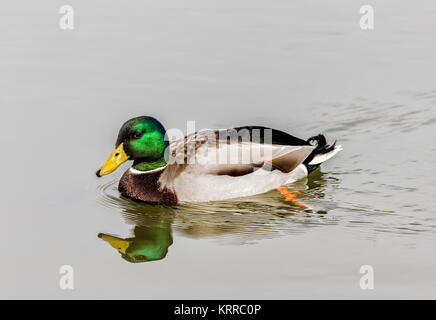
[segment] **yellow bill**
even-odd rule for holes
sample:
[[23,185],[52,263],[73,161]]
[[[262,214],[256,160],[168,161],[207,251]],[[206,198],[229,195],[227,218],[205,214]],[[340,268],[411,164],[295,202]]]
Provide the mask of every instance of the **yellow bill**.
[[96,175],[99,177],[106,175],[113,172],[114,171],[123,163],[128,160],[129,157],[126,154],[123,147],[123,143],[122,143],[117,147],[116,147],[112,153],[107,161],[97,170]]
[[116,249],[121,253],[125,254],[128,247],[129,247],[130,243],[129,241],[110,235],[101,233],[97,236],[100,238],[109,243],[112,247]]

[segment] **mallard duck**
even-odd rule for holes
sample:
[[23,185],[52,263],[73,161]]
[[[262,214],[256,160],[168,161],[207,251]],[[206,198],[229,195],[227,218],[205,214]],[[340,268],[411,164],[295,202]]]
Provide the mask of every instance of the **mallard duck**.
[[129,120],[122,125],[113,151],[108,160],[97,170],[96,175],[100,177],[111,173],[128,160],[133,160],[133,165],[122,176],[119,183],[119,190],[122,195],[129,198],[155,204],[173,205],[182,202],[196,202],[217,201],[249,196],[277,189],[286,197],[293,198],[285,188],[286,185],[306,176],[319,167],[321,163],[334,156],[342,148],[334,142],[328,146],[324,135],[313,136],[307,140],[300,139],[279,130],[260,126],[248,126],[229,129],[202,130],[180,138],[170,143],[164,126],[153,117],[141,116]]

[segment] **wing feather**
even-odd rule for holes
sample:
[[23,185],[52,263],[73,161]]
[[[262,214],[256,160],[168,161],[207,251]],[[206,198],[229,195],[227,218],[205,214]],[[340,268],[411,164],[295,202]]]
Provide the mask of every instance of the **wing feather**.
[[182,172],[186,171],[197,174],[208,174],[219,175],[240,176],[248,174],[260,168],[272,170],[279,170],[287,173],[292,171],[308,157],[315,147],[310,145],[281,145],[255,142],[250,138],[238,137],[234,139],[227,137],[224,130],[203,130],[170,143],[168,164],[160,179],[161,187],[171,188],[172,183]]

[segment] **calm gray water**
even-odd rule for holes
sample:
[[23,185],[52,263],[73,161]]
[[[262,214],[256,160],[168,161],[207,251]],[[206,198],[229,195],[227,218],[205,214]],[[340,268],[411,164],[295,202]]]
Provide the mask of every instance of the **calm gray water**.
[[[359,27],[361,1],[278,1],[254,0],[74,1],[75,30],[61,30],[58,26],[60,1],[0,1],[0,47],[1,165],[0,286],[0,298],[362,298],[436,298],[436,225],[434,160],[436,156],[434,138],[436,123],[436,7],[433,0],[402,1],[390,0],[375,3],[375,30],[363,32]],[[283,201],[277,191],[236,201],[157,208],[120,198],[116,187],[121,171],[98,180],[93,173],[111,152],[121,123],[137,115],[155,115],[167,128],[185,128],[187,120],[196,120],[197,129],[253,124],[271,126],[305,138],[321,132],[342,144],[344,150],[312,176],[291,186],[314,211],[309,212]],[[152,252],[158,260],[132,264],[104,239],[112,235],[137,247],[139,253]],[[59,289],[59,267],[70,264],[74,269],[75,290]],[[375,290],[360,290],[360,266],[373,266]]]

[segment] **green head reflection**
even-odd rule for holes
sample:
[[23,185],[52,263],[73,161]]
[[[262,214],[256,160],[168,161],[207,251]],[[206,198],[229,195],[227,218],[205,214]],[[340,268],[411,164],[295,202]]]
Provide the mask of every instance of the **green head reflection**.
[[120,253],[122,258],[128,262],[135,263],[147,262],[160,260],[166,257],[169,248],[173,242],[171,225],[174,217],[172,209],[167,207],[155,207],[130,201],[123,199],[119,199],[124,201],[122,213],[127,223],[134,225],[133,231],[133,236],[126,238],[107,233],[99,233],[98,237],[106,242]]
[[169,246],[173,243],[170,226],[167,228],[155,227],[135,227],[134,232],[135,237],[124,239],[112,235],[101,233],[98,236],[109,244],[118,251],[125,260],[133,263],[153,261],[163,259],[167,254]]

